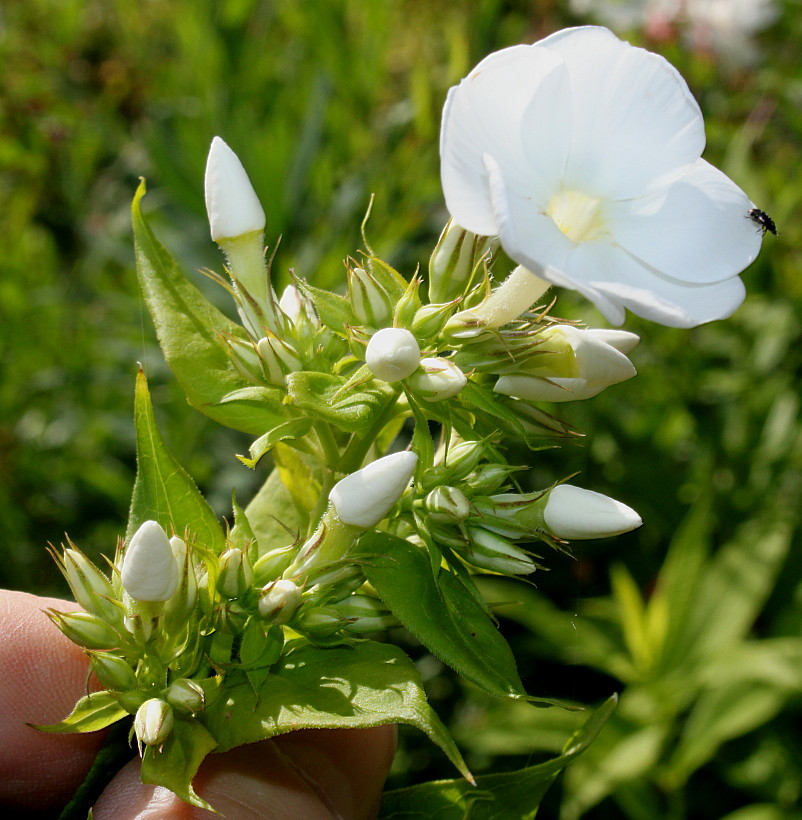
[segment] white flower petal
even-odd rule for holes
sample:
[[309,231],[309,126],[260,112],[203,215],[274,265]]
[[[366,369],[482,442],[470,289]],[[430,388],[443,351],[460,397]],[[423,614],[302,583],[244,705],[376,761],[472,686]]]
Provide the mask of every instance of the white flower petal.
[[530,375],[506,375],[500,377],[493,388],[495,392],[531,401],[563,402],[587,399],[596,395],[604,389],[604,385],[591,387],[585,379],[579,378],[572,378],[552,377],[548,379]]
[[550,531],[559,537],[571,540],[590,539],[619,535],[641,526],[643,520],[635,511],[626,505],[602,494],[567,484],[562,484],[550,491],[544,513],[544,520]]
[[665,192],[626,202],[610,203],[607,210],[608,222],[616,241],[634,256],[668,276],[681,282],[703,283],[708,284],[722,281],[738,273],[754,261],[760,249],[763,233],[747,216],[752,204],[744,192],[724,174],[705,161],[699,159],[684,175],[673,182]]
[[494,235],[496,231],[495,220],[489,200],[482,156],[491,150],[501,155],[520,173],[529,167],[523,148],[518,124],[531,98],[531,90],[552,71],[563,70],[561,61],[547,52],[527,46],[516,46],[489,55],[457,86],[450,89],[443,113],[441,135],[441,178],[447,206],[454,220],[465,229],[481,235]]
[[676,69],[662,57],[621,41],[605,28],[588,26],[560,31],[537,44],[564,59],[570,73],[572,138],[565,183],[569,187],[581,184],[582,190],[611,198],[638,196],[666,175],[699,158],[705,144],[704,126],[702,114],[685,81]]

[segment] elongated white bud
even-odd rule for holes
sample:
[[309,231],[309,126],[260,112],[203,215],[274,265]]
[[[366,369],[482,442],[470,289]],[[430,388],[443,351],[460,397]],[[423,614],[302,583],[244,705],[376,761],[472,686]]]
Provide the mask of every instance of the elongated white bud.
[[212,239],[216,242],[254,232],[264,230],[266,220],[264,212],[247,174],[238,157],[220,137],[214,137],[208,156],[205,175],[205,198]]
[[642,519],[635,511],[626,505],[602,494],[563,483],[550,491],[544,511],[544,520],[549,530],[558,537],[570,540],[592,539],[619,535],[637,528],[642,525]]
[[415,372],[421,360],[419,344],[411,332],[402,328],[385,328],[378,330],[371,338],[366,349],[366,364],[375,377],[388,382],[400,381]]
[[387,514],[406,489],[414,473],[417,462],[417,455],[409,450],[392,454],[379,459],[339,481],[329,493],[329,497],[340,520],[344,523],[366,529],[376,526]]
[[121,579],[123,586],[133,600],[161,602],[168,600],[176,590],[179,579],[178,567],[169,541],[165,532],[157,522],[151,520],[143,523],[132,537],[126,550],[121,571]]
[[173,729],[175,721],[172,708],[167,702],[157,698],[151,698],[143,703],[137,711],[134,722],[134,726],[137,738],[140,744],[151,746],[161,745],[167,738]]

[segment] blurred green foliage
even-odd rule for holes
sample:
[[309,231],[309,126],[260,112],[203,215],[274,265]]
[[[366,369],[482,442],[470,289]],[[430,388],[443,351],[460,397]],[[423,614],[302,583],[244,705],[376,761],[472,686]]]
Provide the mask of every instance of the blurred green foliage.
[[[135,280],[128,208],[139,176],[149,178],[148,207],[161,238],[189,272],[222,264],[206,230],[202,185],[206,151],[213,135],[221,134],[243,160],[268,214],[267,242],[279,246],[274,269],[280,287],[292,268],[324,287],[342,281],[342,259],[360,248],[359,226],[372,192],[377,195],[368,233],[377,251],[408,275],[424,262],[446,217],[438,182],[437,125],[446,90],[486,53],[581,21],[552,0],[45,0],[25,0],[0,8],[0,444],[0,583],[15,588],[64,594],[44,548],[68,532],[89,554],[110,553],[125,523],[134,473],[132,409],[136,361],[145,364],[164,437],[221,513],[227,509],[233,485],[244,500],[261,479],[232,458],[248,440],[216,426],[188,407],[162,359]],[[530,477],[534,487],[581,469],[580,484],[621,499],[640,511],[646,523],[636,534],[575,548],[576,560],[556,558],[535,588],[494,589],[491,600],[524,603],[501,608],[529,692],[590,704],[624,691],[614,722],[547,799],[542,816],[783,820],[801,817],[802,567],[798,530],[802,468],[798,381],[802,362],[802,225],[800,221],[802,120],[801,16],[797,1],[781,5],[781,19],[758,38],[758,61],[746,67],[671,43],[655,44],[636,32],[616,32],[664,53],[686,77],[706,116],[709,160],[723,169],[778,223],[780,237],[767,237],[761,257],[744,275],[749,298],[732,319],[688,331],[661,328],[631,317],[626,326],[644,339],[633,355],[640,377],[561,414],[588,435],[581,445],[539,455]],[[433,701],[453,725],[476,771],[513,767],[559,749],[577,720],[573,713],[542,709],[533,720],[479,698],[422,655]],[[395,776],[398,786],[442,771],[435,751],[404,743]],[[598,314],[570,294],[560,294],[557,313],[599,324]],[[193,279],[226,311],[226,299],[196,273]]]

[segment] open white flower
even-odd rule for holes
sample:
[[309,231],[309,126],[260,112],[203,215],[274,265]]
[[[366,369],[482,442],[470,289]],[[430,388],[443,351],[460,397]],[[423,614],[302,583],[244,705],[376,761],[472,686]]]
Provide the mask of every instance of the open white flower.
[[622,42],[605,28],[588,26],[561,31],[531,46],[516,46],[489,55],[449,94],[443,114],[441,141],[442,181],[447,205],[455,221],[467,230],[484,235],[498,234],[505,251],[520,265],[552,283],[584,293],[615,325],[624,321],[624,308],[665,325],[687,327],[730,315],[744,299],[744,287],[737,274],[755,259],[763,237],[746,215],[753,204],[734,183],[700,157],[705,141],[703,117],[684,80],[664,58]]
[[609,386],[622,382],[636,375],[636,370],[625,354],[634,349],[640,339],[637,335],[623,331],[582,329],[567,325],[556,325],[543,332],[542,355],[533,356],[531,365],[521,372],[501,375],[494,388],[496,392],[533,401],[561,402],[591,398]]

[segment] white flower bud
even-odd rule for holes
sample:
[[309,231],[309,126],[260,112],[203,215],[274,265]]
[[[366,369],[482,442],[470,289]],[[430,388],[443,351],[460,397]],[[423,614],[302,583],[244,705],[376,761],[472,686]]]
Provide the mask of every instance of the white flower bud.
[[447,523],[458,521],[464,521],[471,515],[471,508],[469,500],[459,489],[445,485],[441,485],[428,493],[425,500],[425,508],[430,514],[431,520]]
[[541,355],[532,357],[533,365],[521,372],[500,376],[494,388],[496,392],[529,400],[559,402],[591,398],[609,386],[626,380],[636,375],[635,368],[626,356],[614,345],[620,345],[631,350],[637,344],[638,336],[615,331],[615,336],[608,337],[604,331],[582,330],[569,325],[555,325],[542,333]]
[[217,581],[217,589],[220,593],[229,598],[236,598],[242,596],[250,589],[253,582],[254,575],[252,567],[247,555],[238,548],[230,548],[223,552],[219,559],[219,573]]
[[429,357],[421,359],[419,369],[409,379],[410,386],[425,399],[432,402],[442,401],[451,398],[459,393],[467,383],[467,378],[459,367],[453,362],[447,359],[439,357]]
[[387,292],[369,272],[360,267],[348,268],[349,294],[352,307],[357,318],[365,325],[372,327],[378,327],[387,322],[392,315],[393,304]]
[[300,605],[302,596],[301,588],[290,580],[282,579],[264,587],[259,602],[259,611],[261,616],[270,620],[275,624],[283,624],[288,622]]
[[385,328],[378,330],[371,338],[366,349],[366,364],[375,377],[388,382],[394,382],[399,381],[411,375],[417,368],[421,360],[419,344],[411,332],[402,328]]
[[329,493],[329,497],[339,518],[344,523],[366,529],[376,526],[387,514],[406,489],[414,473],[417,462],[417,455],[409,450],[391,454],[375,461],[338,482]]
[[125,553],[121,570],[121,578],[123,586],[132,599],[139,601],[155,601],[162,602],[168,600],[176,590],[179,579],[178,567],[168,538],[161,526],[155,521],[150,520],[143,523],[131,538]]
[[212,238],[215,242],[258,231],[263,231],[265,226],[265,214],[245,170],[237,156],[220,137],[215,137],[212,142],[207,161],[205,176],[205,197]]
[[171,706],[166,702],[157,698],[151,698],[143,703],[137,711],[134,722],[134,727],[139,743],[148,746],[154,746],[161,745],[168,737],[174,726],[174,715]]
[[306,317],[309,321],[315,327],[319,325],[319,321],[312,302],[293,285],[288,285],[283,292],[279,302],[279,306],[284,314],[296,325],[301,321],[302,317]]
[[592,539],[619,535],[637,528],[642,525],[642,519],[636,512],[626,505],[602,494],[566,484],[562,484],[554,488],[549,494],[544,511],[544,520],[549,530],[558,537],[570,540]]

